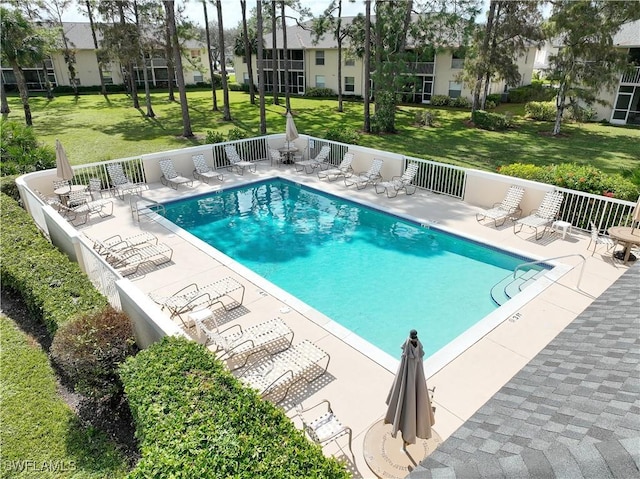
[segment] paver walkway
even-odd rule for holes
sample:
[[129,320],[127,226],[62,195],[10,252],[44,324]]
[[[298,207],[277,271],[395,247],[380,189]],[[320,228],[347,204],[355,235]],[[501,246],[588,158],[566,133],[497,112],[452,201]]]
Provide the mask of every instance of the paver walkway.
[[435,478],[595,478],[599,479],[614,478],[627,479],[640,477],[640,263],[631,268],[571,323],[430,456],[408,476],[412,479]]

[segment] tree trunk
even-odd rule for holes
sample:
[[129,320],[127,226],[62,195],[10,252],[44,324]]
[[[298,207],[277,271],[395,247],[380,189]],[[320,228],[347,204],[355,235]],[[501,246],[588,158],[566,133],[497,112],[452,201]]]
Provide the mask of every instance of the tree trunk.
[[166,38],[165,43],[165,54],[167,63],[168,85],[167,84],[168,92],[168,101],[175,102],[174,80],[175,76],[174,60],[171,31],[170,24],[169,26],[168,20],[165,25],[165,34]]
[[52,85],[49,79],[47,69],[46,62],[42,62],[42,69],[44,74],[45,86],[47,94],[47,99],[51,100],[52,99],[54,98],[53,89]]
[[226,59],[224,45],[224,32],[221,0],[216,0],[218,23],[218,30],[220,50],[221,73],[224,103],[223,114],[223,121],[232,121],[230,110],[229,99],[228,81],[226,67]]
[[377,80],[382,71],[382,23],[378,14],[379,10],[383,7],[384,2],[380,0],[376,0],[376,11],[375,34],[375,68],[376,74],[374,78],[374,95],[375,99],[374,104],[374,117],[378,112],[380,105],[377,92],[379,86]]
[[242,20],[244,39],[245,55],[247,64],[247,68],[249,80],[250,103],[255,106],[255,92],[253,80],[252,57],[251,41],[248,36],[248,32],[246,16],[246,0],[241,0]]
[[[486,64],[486,58],[488,54],[489,45],[493,34],[493,28],[496,6],[495,0],[490,0],[490,7],[488,13],[487,24],[485,30],[485,36],[483,40],[482,49],[480,55],[482,56],[481,65]],[[473,114],[479,107],[482,108],[480,104],[480,97],[482,90],[482,85],[485,72],[481,70],[477,72],[475,88],[474,87],[471,115],[471,119],[473,119]]]
[[167,15],[167,22],[169,26],[171,42],[173,49],[173,57],[175,62],[177,77],[183,123],[183,137],[189,138],[194,136],[191,126],[188,104],[184,79],[180,47],[177,36],[174,9],[174,0],[165,0],[165,8]]
[[363,128],[366,133],[370,133],[371,129],[370,116],[370,57],[371,53],[370,48],[371,8],[371,0],[365,0],[365,39],[364,62],[364,124]]
[[134,73],[134,65],[131,60],[128,64],[130,90],[132,98],[133,104],[134,109],[140,109],[139,97],[138,96],[137,84]]
[[283,35],[284,68],[285,92],[285,105],[287,111],[291,111],[290,100],[290,90],[289,67],[289,56],[287,40],[286,18],[285,15],[285,1],[280,1],[282,21]]
[[556,106],[557,108],[555,121],[553,131],[553,135],[555,136],[559,134],[561,130],[561,124],[565,106],[566,94],[566,80],[562,80],[559,86],[558,93],[556,99]]
[[143,68],[143,75],[145,91],[145,99],[147,114],[146,112],[146,117],[152,118],[156,117],[152,107],[151,100],[149,83],[147,70],[146,65],[146,60],[144,52],[141,52],[141,56]]
[[277,37],[277,13],[276,15],[277,8],[276,1],[272,1],[272,52],[273,68],[272,72],[273,94],[273,105],[279,105],[279,61],[276,41]]
[[11,62],[11,64],[16,80],[20,96],[22,103],[25,116],[25,122],[28,127],[33,125],[31,112],[29,102],[29,94],[25,78],[23,72],[21,68],[17,62]]
[[263,136],[267,134],[266,119],[265,94],[264,67],[264,49],[262,40],[263,36],[262,0],[257,0],[256,5],[257,29],[257,36],[258,40],[257,51],[258,86],[260,118],[260,132]]
[[341,24],[342,4],[342,0],[339,0],[338,7],[338,15],[336,35],[337,40],[338,56],[338,68],[337,72],[338,76],[338,111],[343,112],[342,82],[342,39]]
[[1,75],[0,76],[0,114],[4,116],[8,115],[10,112],[10,110],[7,99],[6,94],[5,88],[4,81]]
[[90,0],[86,0],[85,4],[87,9],[92,37],[98,63],[98,71],[100,80],[101,88],[101,94],[106,97],[107,93],[103,72],[103,63],[99,53],[99,45],[97,39],[95,27]]
[[212,91],[213,111],[218,111],[217,99],[217,95],[215,81],[215,77],[213,61],[211,53],[212,50],[211,45],[211,41],[208,18],[207,4],[207,0],[203,0],[203,4],[205,25],[206,38],[207,44],[207,52],[211,81]]

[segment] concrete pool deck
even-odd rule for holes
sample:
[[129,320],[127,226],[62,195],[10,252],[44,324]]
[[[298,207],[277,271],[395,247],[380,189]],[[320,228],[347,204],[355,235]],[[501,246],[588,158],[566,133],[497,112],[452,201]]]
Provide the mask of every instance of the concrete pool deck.
[[[194,181],[194,188],[180,187],[178,191],[153,183],[143,196],[159,201],[218,190],[245,182],[278,175],[338,195],[382,207],[391,212],[405,216],[530,257],[545,259],[558,257],[566,272],[540,292],[538,296],[507,311],[503,322],[494,327],[456,357],[448,358],[444,367],[426,365],[429,388],[435,386],[436,425],[434,429],[444,441],[450,436],[554,338],[629,268],[619,262],[613,263],[602,246],[593,257],[587,249],[590,237],[575,230],[563,239],[561,234],[548,235],[536,242],[529,231],[514,235],[510,222],[499,228],[479,224],[474,217],[479,208],[456,199],[419,190],[412,196],[400,195],[392,199],[376,194],[371,187],[360,191],[345,187],[343,181],[329,182],[318,180],[317,176],[296,173],[292,167],[271,167],[263,161],[255,174],[247,173],[243,176],[225,172],[224,183],[213,181],[209,185]],[[327,398],[342,421],[353,429],[353,451],[356,459],[351,458],[344,439],[325,447],[325,452],[346,460],[355,477],[375,477],[363,457],[363,443],[366,431],[386,413],[385,400],[395,372],[391,365],[384,366],[358,351],[356,338],[346,338],[347,332],[329,322],[327,318],[220,256],[212,257],[208,248],[191,244],[169,228],[154,221],[134,222],[128,201],[114,199],[114,215],[77,228],[94,238],[103,239],[114,234],[130,235],[142,230],[151,232],[174,249],[173,261],[130,279],[144,293],[170,294],[190,283],[204,284],[229,275],[238,279],[247,287],[243,306],[229,312],[221,321],[226,325],[239,323],[246,326],[279,316],[295,331],[295,342],[308,338],[330,354],[331,362],[325,375],[308,385],[301,383],[280,406],[297,422],[294,406],[301,401],[306,407]],[[429,341],[427,332],[421,334],[422,341]]]

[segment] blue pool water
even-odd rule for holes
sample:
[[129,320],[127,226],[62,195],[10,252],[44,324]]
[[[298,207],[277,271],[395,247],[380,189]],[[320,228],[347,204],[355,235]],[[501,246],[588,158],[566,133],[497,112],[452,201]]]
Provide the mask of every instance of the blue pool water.
[[399,348],[411,329],[417,329],[425,347],[426,357],[443,347],[496,308],[490,296],[490,288],[510,273],[526,259],[385,213],[281,179],[276,179],[165,204],[167,219],[300,299],[394,357],[399,356]]

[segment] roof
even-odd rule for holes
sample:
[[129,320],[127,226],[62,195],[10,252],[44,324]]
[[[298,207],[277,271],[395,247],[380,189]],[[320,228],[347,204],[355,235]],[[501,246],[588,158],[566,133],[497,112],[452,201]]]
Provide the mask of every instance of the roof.
[[622,26],[619,32],[614,36],[613,41],[614,45],[624,47],[640,47],[640,20],[628,23]]
[[640,325],[640,262],[630,268],[571,323],[482,407],[414,470],[408,477],[424,479],[437,477],[460,478],[559,477],[577,479],[590,477],[627,479],[638,476],[640,468]]

